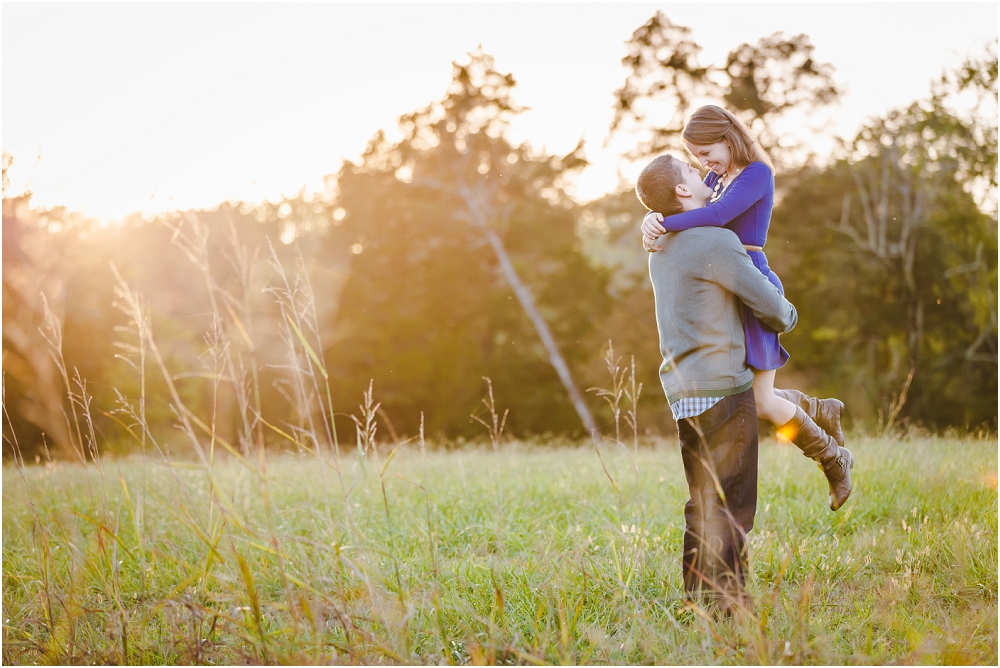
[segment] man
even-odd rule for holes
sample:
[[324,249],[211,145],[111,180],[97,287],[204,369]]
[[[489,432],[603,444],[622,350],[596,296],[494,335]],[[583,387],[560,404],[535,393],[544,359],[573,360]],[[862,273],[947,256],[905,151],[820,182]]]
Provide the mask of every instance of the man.
[[[650,254],[649,262],[663,362],[660,369],[661,381],[676,421],[690,497],[685,507],[685,528],[682,564],[686,597],[725,614],[743,603],[746,563],[746,535],[752,528],[756,509],[758,436],[752,370],[747,367],[740,301],[753,311],[761,321],[780,333],[790,331],[798,321],[795,309],[755,267],[735,233],[723,228],[704,227],[666,234],[656,242],[663,250]],[[704,206],[712,193],[691,166],[670,156],[660,156],[644,169],[637,182],[636,193],[646,207],[666,214]]]

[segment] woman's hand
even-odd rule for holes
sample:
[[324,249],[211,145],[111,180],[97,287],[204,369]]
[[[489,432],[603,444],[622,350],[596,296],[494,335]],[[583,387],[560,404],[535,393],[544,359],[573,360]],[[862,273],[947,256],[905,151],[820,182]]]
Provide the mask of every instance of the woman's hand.
[[644,217],[641,227],[641,231],[643,236],[643,247],[648,251],[657,250],[656,245],[657,239],[666,232],[661,223],[664,217],[659,213],[651,211]]

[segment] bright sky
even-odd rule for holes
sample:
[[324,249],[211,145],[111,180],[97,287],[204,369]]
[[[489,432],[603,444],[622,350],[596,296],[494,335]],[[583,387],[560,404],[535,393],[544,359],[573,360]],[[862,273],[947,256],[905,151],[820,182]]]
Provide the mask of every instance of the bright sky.
[[616,188],[619,172],[634,177],[619,155],[630,146],[621,139],[603,148],[612,116],[613,91],[624,83],[624,41],[659,8],[675,23],[691,27],[707,63],[720,63],[731,48],[776,32],[810,35],[819,60],[831,62],[848,94],[831,118],[830,134],[852,135],[864,118],[927,95],[931,79],[998,36],[998,3],[723,4],[703,3],[404,4],[4,4],[2,12],[2,144],[16,159],[10,174],[14,193],[30,185],[36,205],[62,205],[108,220],[139,210],[149,213],[173,208],[211,207],[230,198],[257,202],[316,187],[346,159],[357,157],[378,128],[393,129],[399,116],[441,98],[451,77],[451,63],[479,45],[518,80],[516,101],[531,108],[514,122],[513,137],[556,152],[569,152],[582,136],[591,163],[573,185],[578,199],[588,200]]

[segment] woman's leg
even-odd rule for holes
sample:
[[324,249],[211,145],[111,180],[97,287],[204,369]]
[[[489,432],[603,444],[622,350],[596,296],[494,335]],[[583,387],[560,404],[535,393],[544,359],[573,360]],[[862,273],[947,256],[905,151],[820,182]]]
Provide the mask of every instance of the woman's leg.
[[755,370],[754,375],[753,387],[758,416],[778,428],[787,424],[795,415],[797,406],[774,393],[774,382],[776,370],[767,370],[759,371]]
[[840,400],[834,398],[822,399],[815,398],[793,389],[774,389],[775,394],[797,405],[825,431],[835,439],[840,447],[844,447],[845,441],[841,421],[844,405]]
[[775,394],[773,386],[775,370],[755,371],[753,388],[759,417],[771,423],[778,429],[808,457],[818,462],[823,470],[830,488],[830,510],[838,510],[850,495],[852,487],[851,476],[854,461],[851,452],[842,447],[808,415],[798,406]]

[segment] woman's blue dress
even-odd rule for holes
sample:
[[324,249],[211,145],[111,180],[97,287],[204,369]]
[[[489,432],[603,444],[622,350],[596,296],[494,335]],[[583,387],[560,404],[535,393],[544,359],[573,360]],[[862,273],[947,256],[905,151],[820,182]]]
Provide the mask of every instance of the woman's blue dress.
[[[764,247],[773,206],[774,192],[774,177],[770,167],[760,162],[753,162],[741,171],[722,193],[718,200],[702,208],[664,217],[663,225],[667,231],[678,231],[695,227],[710,226],[725,227],[735,232],[744,245]],[[789,358],[787,351],[780,345],[778,334],[758,320],[752,312],[743,306],[743,319],[748,365],[757,370],[769,370],[781,368]],[[769,268],[765,254],[761,251],[747,250],[750,258],[763,275],[784,294],[783,287],[777,275]],[[721,177],[710,171],[704,182],[714,190]]]

